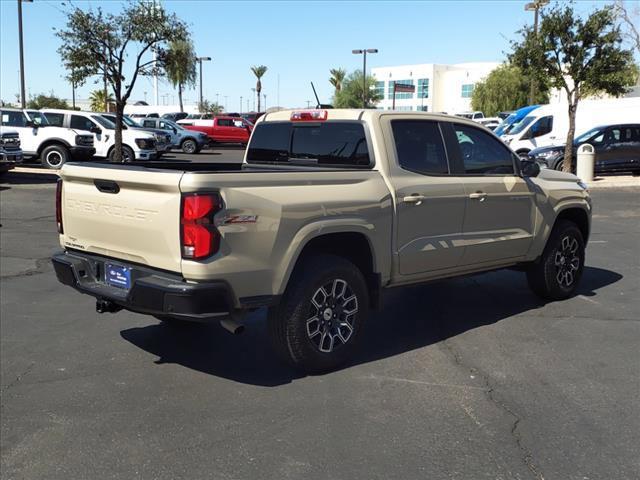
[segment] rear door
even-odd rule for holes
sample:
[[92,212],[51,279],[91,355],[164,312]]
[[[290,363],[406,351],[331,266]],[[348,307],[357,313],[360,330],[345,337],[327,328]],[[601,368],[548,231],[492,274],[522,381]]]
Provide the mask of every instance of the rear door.
[[464,252],[463,235],[463,222],[466,197],[460,178],[450,174],[448,159],[439,122],[421,119],[386,119],[382,117],[392,138],[387,143],[392,149],[388,155],[395,160],[390,162],[390,177],[396,194],[397,222],[395,242],[399,276],[407,279],[427,273],[454,268],[458,265]]
[[181,265],[180,238],[180,218],[181,198],[179,186],[183,172],[171,171],[154,171],[140,167],[101,167],[68,165],[60,172],[63,180],[62,212],[64,233],[62,237],[63,244],[68,248],[97,254],[180,273]]
[[476,264],[500,262],[525,256],[532,242],[535,216],[533,188],[520,176],[516,166],[517,158],[502,142],[481,128],[461,123],[451,123],[450,127],[454,133],[446,138],[453,144],[449,149],[456,163],[455,169],[461,177],[466,197],[466,204],[463,227],[465,248],[462,264],[472,266]]

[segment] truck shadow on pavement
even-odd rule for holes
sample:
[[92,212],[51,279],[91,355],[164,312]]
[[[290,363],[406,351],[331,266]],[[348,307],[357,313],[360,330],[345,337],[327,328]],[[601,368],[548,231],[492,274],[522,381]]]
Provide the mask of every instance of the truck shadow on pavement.
[[[523,313],[544,319],[544,312],[538,311],[546,304],[531,293],[527,286],[524,274],[513,271],[500,271],[476,276],[449,280],[431,284],[390,290],[385,296],[383,309],[370,317],[359,351],[353,360],[342,369],[394,356],[441,342],[470,330],[502,321]],[[243,383],[261,386],[276,386],[288,383],[305,375],[280,362],[271,349],[266,329],[266,313],[263,309],[247,316],[245,334],[232,336],[217,325],[187,324],[179,327],[157,324],[123,330],[121,336],[134,345],[158,357],[157,364],[176,364],[205,373]],[[577,295],[597,296],[597,290],[617,282],[623,278],[620,274],[600,268],[586,267]],[[577,307],[567,304],[568,309]]]

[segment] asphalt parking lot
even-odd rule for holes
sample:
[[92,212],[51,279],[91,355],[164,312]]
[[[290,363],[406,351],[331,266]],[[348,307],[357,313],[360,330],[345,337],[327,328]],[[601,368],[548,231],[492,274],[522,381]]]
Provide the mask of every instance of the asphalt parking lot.
[[58,248],[54,214],[54,177],[10,173],[0,181],[1,304],[0,308],[1,476],[5,479],[257,479],[637,479],[640,471],[640,202],[640,189],[594,190],[595,215],[585,274],[578,295],[567,301],[543,305],[528,291],[523,273],[504,271],[389,292],[384,307],[370,322],[364,349],[349,366],[331,374],[304,377],[282,365],[273,356],[266,340],[263,310],[251,315],[245,335],[232,336],[217,325],[174,329],[145,316],[124,312],[113,315],[96,315],[93,300],[57,283],[48,258]]

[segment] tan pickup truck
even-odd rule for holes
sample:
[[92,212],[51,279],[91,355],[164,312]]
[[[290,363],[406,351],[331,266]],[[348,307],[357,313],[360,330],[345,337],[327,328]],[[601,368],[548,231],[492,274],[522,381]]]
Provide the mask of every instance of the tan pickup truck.
[[186,321],[219,322],[234,333],[242,328],[242,312],[268,306],[268,328],[277,352],[296,366],[312,373],[334,369],[349,357],[360,340],[369,309],[379,307],[384,289],[507,267],[523,269],[534,293],[555,301],[572,295],[582,274],[591,220],[591,201],[586,187],[573,175],[539,168],[536,164],[524,162],[486,128],[463,118],[414,112],[388,112],[369,110],[305,110],[268,113],[257,122],[241,165],[189,163],[147,162],[143,165],[67,164],[62,170],[57,192],[57,219],[63,251],[52,258],[57,277],[63,283],[96,298],[99,312],[112,312],[123,309],[150,315],[174,324]]

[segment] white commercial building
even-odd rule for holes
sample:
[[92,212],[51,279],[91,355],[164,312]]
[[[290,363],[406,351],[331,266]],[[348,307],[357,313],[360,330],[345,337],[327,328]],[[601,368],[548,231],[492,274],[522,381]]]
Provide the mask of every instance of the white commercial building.
[[422,64],[372,68],[372,74],[376,81],[376,89],[383,99],[376,105],[380,109],[388,110],[392,108],[394,83],[415,85],[415,93],[396,92],[395,110],[407,110],[437,112],[445,112],[453,114],[471,110],[471,96],[475,83],[483,79],[494,69],[499,66],[500,62],[477,62],[448,65],[438,64]]

